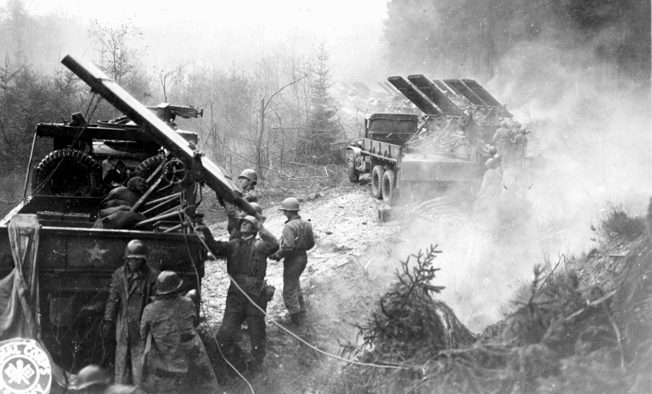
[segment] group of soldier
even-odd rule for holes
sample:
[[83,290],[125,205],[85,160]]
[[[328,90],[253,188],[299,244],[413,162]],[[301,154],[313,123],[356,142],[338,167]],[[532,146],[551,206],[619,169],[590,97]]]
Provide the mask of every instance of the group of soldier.
[[502,205],[513,205],[514,201],[518,196],[522,181],[521,174],[524,163],[528,139],[527,138],[528,131],[518,122],[508,118],[501,121],[492,138],[492,145],[489,149],[489,157],[485,164],[486,168],[474,206],[474,217],[484,223],[491,225],[495,223],[500,215]]
[[[198,324],[197,307],[190,294],[181,294],[182,280],[174,271],[163,271],[157,274],[147,263],[148,255],[147,245],[139,240],[131,240],[126,247],[124,258],[125,263],[113,273],[101,331],[103,337],[109,337],[114,331],[116,344],[114,385],[105,390],[111,379],[100,374],[97,366],[89,366],[80,371],[78,388],[88,392],[175,393],[184,390],[194,392],[213,392],[217,382],[205,349],[196,329]],[[299,279],[307,264],[307,251],[314,246],[314,237],[311,224],[299,216],[300,202],[292,197],[285,199],[280,208],[287,218],[280,240],[265,228],[262,210],[258,204],[257,174],[248,168],[239,175],[238,182],[243,196],[257,212],[256,216],[246,214],[228,202],[221,202],[227,211],[229,239],[225,241],[215,239],[206,225],[198,224],[194,230],[213,256],[225,259],[230,280],[222,323],[216,337],[220,353],[231,365],[244,367],[252,373],[260,371],[264,360],[266,344],[266,308],[274,293],[274,288],[265,281],[268,259],[283,260],[283,299],[289,313],[289,322],[298,326],[302,324],[306,309]],[[238,344],[243,323],[246,323],[252,349],[247,358]]]

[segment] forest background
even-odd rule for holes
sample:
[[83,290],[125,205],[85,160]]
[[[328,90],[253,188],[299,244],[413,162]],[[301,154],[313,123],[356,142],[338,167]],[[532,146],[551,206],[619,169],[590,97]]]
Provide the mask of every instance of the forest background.
[[[491,0],[479,2],[468,0],[387,0],[382,33],[376,40],[380,49],[376,58],[357,58],[355,53],[341,54],[344,46],[325,37],[312,37],[307,43],[294,36],[259,53],[253,60],[240,64],[214,61],[195,52],[193,61],[178,55],[177,60],[158,64],[149,63],[160,37],[150,36],[130,20],[103,21],[99,7],[95,19],[83,20],[59,13],[33,14],[24,0],[8,0],[0,10],[0,107],[0,176],[4,186],[0,199],[10,205],[20,199],[36,123],[68,121],[72,112],[85,112],[90,95],[86,86],[58,63],[68,42],[88,46],[90,59],[143,103],[150,105],[167,102],[204,108],[203,117],[189,123],[179,122],[181,128],[194,130],[200,133],[200,150],[231,174],[253,166],[267,179],[292,178],[293,170],[342,162],[342,149],[351,138],[361,136],[362,120],[369,110],[363,105],[350,105],[352,91],[343,90],[342,67],[333,72],[329,59],[349,55],[349,68],[359,65],[370,86],[390,75],[424,74],[439,78],[474,78],[487,85],[494,94],[516,104],[536,96],[539,106],[555,103],[568,91],[597,92],[617,99],[635,92],[642,108],[650,109],[650,1],[641,0]],[[89,121],[120,116],[108,106],[99,106]],[[249,45],[235,37],[232,46]],[[596,111],[610,111],[607,106]]]

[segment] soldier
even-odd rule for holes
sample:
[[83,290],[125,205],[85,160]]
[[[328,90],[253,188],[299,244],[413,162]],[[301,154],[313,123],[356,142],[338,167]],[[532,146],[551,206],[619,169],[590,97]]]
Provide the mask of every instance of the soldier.
[[483,177],[480,189],[478,193],[473,209],[473,215],[477,218],[491,224],[495,219],[499,201],[501,194],[503,182],[502,177],[501,159],[498,154],[493,157],[488,159],[485,164],[487,168]]
[[134,384],[139,386],[141,382],[141,362],[144,345],[140,337],[140,327],[141,315],[153,292],[157,274],[147,266],[147,248],[141,240],[133,239],[127,245],[125,251],[125,264],[115,270],[112,276],[109,294],[105,311],[102,331],[103,337],[108,337],[111,330],[115,325],[116,344],[115,365],[115,382],[121,384]]
[[500,127],[496,131],[492,139],[492,143],[497,149],[499,154],[504,155],[509,148],[510,140],[512,136],[508,120],[504,120],[500,122]]
[[[197,231],[201,233],[211,252],[216,257],[226,257],[227,271],[233,280],[228,290],[223,320],[217,336],[218,343],[229,361],[239,363],[242,352],[235,340],[243,322],[247,321],[247,326],[251,341],[251,352],[246,367],[253,372],[259,371],[262,365],[265,354],[266,329],[264,313],[253,305],[249,299],[241,292],[244,291],[255,303],[258,307],[264,311],[273,294],[272,287],[266,285],[265,279],[267,264],[267,258],[277,250],[279,245],[275,237],[253,216],[246,216],[240,221],[239,238],[226,242],[216,241],[206,226],[201,225],[197,227]],[[260,239],[256,239],[256,233],[260,234]]]
[[241,172],[238,178],[238,185],[242,191],[244,197],[247,201],[252,202],[257,202],[260,196],[258,190],[254,189],[257,183],[258,176],[254,169],[246,169]]
[[97,365],[88,365],[80,370],[77,375],[77,381],[75,387],[68,387],[73,392],[79,394],[146,394],[141,390],[132,385],[110,384],[111,378],[109,373]]
[[78,372],[77,377],[76,385],[70,388],[74,393],[95,394],[93,393],[102,394],[109,386],[111,381],[111,377],[109,373],[97,365],[87,365]]
[[530,132],[522,126],[520,126],[516,134],[512,139],[515,149],[515,154],[517,161],[517,166],[522,168],[525,163],[525,158],[527,151],[528,138],[527,135]]
[[271,258],[277,261],[284,258],[283,287],[283,296],[284,302],[293,323],[299,324],[306,312],[305,304],[300,284],[300,276],[303,272],[307,264],[307,256],[306,251],[310,249],[314,246],[314,237],[311,223],[302,219],[298,213],[300,207],[297,199],[292,197],[288,197],[281,203],[281,209],[287,218],[280,241],[280,248]]
[[[238,185],[242,193],[243,198],[249,202],[256,202],[259,200],[260,194],[255,188],[257,184],[257,173],[252,169],[244,169],[238,177]],[[239,238],[238,229],[239,231],[240,222],[246,214],[232,203],[224,202],[223,205],[225,208],[228,218],[227,230],[230,235],[230,239],[235,239]]]
[[140,326],[141,337],[145,343],[143,362],[143,388],[150,393],[176,393],[188,388],[192,392],[213,391],[217,385],[216,379],[204,347],[195,328],[199,322],[193,300],[178,293],[183,283],[174,271],[163,271],[158,276],[156,284],[156,299],[145,307]]

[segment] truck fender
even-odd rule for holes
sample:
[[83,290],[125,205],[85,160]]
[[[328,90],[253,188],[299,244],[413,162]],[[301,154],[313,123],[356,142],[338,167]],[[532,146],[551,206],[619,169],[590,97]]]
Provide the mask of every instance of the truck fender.
[[352,153],[353,158],[358,158],[361,154],[362,150],[360,147],[352,146],[347,146],[347,151],[351,151]]

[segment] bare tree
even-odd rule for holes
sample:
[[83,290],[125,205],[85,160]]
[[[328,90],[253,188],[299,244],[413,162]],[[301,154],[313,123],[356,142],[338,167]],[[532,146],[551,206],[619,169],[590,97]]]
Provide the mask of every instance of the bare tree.
[[89,35],[94,40],[99,57],[100,68],[107,73],[119,84],[126,75],[132,72],[135,66],[134,60],[137,55],[136,50],[129,46],[129,39],[140,34],[129,23],[123,23],[119,26],[114,28],[103,24],[95,20],[89,29]]
[[169,90],[175,85],[182,81],[183,77],[183,65],[176,65],[172,70],[167,70],[162,68],[157,70],[157,74],[160,85],[162,90],[163,96],[163,101],[168,103],[168,96]]
[[[95,44],[99,59],[98,62],[101,69],[124,88],[137,98],[144,100],[152,96],[149,90],[149,77],[137,60],[143,56],[142,51],[136,49],[133,45],[135,39],[143,35],[127,21],[116,27],[105,25],[96,20],[89,29],[89,35]],[[104,108],[105,111],[113,111],[113,108]]]

